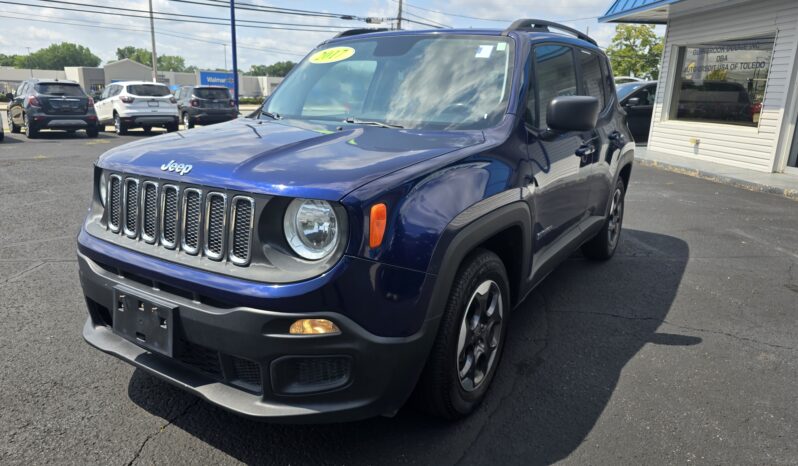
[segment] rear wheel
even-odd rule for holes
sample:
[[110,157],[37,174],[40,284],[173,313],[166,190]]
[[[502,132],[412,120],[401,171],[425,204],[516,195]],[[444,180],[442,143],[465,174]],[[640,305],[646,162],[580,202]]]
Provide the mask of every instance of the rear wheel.
[[609,259],[614,255],[620,240],[623,220],[625,200],[625,185],[623,180],[619,179],[613,192],[612,197],[610,210],[603,226],[596,236],[587,242],[582,247],[582,252],[588,259],[604,261]]
[[120,118],[118,114],[114,114],[114,125],[115,131],[117,135],[123,135],[127,134],[128,129],[127,126],[124,121]]
[[91,138],[95,138],[97,137],[99,133],[99,129],[96,127],[91,127],[86,129],[86,133],[87,137]]
[[457,273],[436,340],[415,393],[416,399],[424,410],[436,416],[454,420],[468,415],[482,402],[496,372],[504,344],[510,308],[509,293],[509,283],[504,265],[500,258],[490,250],[478,249],[467,258]]
[[25,130],[25,134],[28,139],[33,139],[37,137],[38,135],[38,130],[36,129],[32,126],[32,123],[29,118],[26,122]]
[[15,134],[19,134],[21,131],[21,126],[15,124],[12,119],[10,114],[7,115],[9,123],[10,131]]
[[179,126],[176,120],[174,123],[170,123],[165,125],[166,131],[169,132],[174,132],[179,130]]
[[152,128],[151,126],[143,126],[143,128],[142,128],[144,132],[149,134],[151,132]]

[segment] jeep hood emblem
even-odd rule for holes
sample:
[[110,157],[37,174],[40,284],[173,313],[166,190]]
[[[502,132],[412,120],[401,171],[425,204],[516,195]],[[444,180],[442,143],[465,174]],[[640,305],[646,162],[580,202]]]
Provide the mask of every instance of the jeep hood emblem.
[[171,161],[165,164],[161,165],[161,170],[164,171],[175,172],[182,176],[190,172],[193,167],[189,164],[176,163],[173,159]]

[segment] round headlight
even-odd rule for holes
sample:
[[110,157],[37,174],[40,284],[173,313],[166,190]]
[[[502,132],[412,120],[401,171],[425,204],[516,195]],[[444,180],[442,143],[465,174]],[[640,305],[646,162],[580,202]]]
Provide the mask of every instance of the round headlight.
[[329,202],[320,200],[295,199],[288,206],[284,219],[284,229],[286,238],[293,251],[301,257],[310,260],[319,260],[331,254],[339,243],[339,225],[335,211]]
[[104,170],[98,180],[99,186],[98,185],[100,200],[103,207],[107,206],[106,205],[107,191],[107,180],[106,173]]

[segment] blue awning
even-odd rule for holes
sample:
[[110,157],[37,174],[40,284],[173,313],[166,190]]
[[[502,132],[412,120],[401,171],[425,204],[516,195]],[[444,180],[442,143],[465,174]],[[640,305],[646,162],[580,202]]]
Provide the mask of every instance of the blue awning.
[[670,13],[670,5],[684,0],[615,0],[604,16],[599,19],[600,22],[624,22],[635,23],[666,24]]

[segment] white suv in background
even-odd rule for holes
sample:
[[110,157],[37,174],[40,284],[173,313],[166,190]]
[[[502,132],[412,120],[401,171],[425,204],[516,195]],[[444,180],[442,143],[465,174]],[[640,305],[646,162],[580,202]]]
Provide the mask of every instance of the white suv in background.
[[117,134],[122,135],[132,128],[143,128],[145,132],[149,132],[153,127],[163,127],[169,132],[177,131],[179,118],[177,103],[167,86],[158,83],[139,81],[114,82],[105,88],[100,98],[94,105],[100,125],[113,124]]

